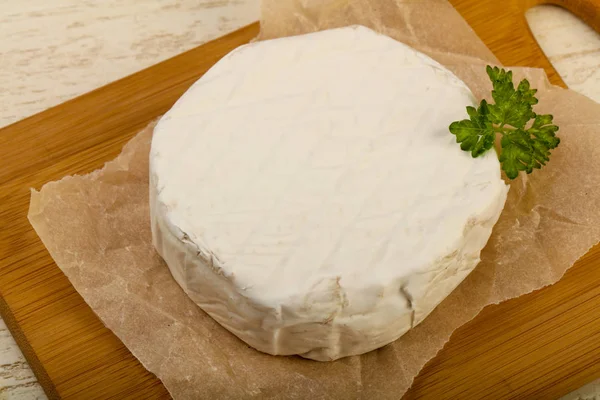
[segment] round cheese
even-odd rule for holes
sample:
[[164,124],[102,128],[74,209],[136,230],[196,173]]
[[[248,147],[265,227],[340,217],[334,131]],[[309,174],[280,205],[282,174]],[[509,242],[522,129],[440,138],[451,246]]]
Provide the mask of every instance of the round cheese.
[[493,151],[475,159],[461,149],[447,128],[452,121],[466,117],[465,106],[474,104],[474,98],[464,83],[438,63],[408,46],[363,27],[355,26],[245,45],[230,53],[195,83],[160,121],[154,131],[150,159],[151,218],[154,244],[180,286],[205,312],[252,347],[275,356],[296,354],[316,360],[329,360],[364,353],[390,343],[419,323],[473,270],[504,205],[508,188],[501,178],[497,154]]

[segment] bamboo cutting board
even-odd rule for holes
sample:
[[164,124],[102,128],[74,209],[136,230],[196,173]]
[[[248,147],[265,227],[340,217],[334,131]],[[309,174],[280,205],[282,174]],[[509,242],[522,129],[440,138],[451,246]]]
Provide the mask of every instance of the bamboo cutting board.
[[[8,127],[0,131],[0,310],[40,381],[50,398],[168,398],[168,394],[158,379],[145,370],[114,335],[106,329],[56,266],[27,221],[29,189],[70,174],[90,172],[116,156],[127,141],[151,120],[164,113],[189,86],[222,56],[257,35],[259,26],[255,24],[234,33]],[[557,284],[529,295],[487,308],[475,319],[455,332],[450,342],[417,378],[406,398],[497,398],[552,399],[571,391],[600,376],[600,246],[596,246]],[[524,9],[536,4],[550,2],[566,6],[595,28],[600,31],[600,0],[451,0],[454,5],[503,64],[544,67],[554,83],[564,85],[531,36],[524,17]]]

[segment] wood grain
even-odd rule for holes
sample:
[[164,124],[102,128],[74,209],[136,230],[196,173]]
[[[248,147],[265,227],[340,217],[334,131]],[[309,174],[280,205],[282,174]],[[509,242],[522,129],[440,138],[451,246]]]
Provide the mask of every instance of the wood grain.
[[[126,141],[153,118],[165,112],[190,84],[227,52],[251,39],[259,32],[255,24],[239,31],[1,130],[0,135],[0,276],[1,311],[50,398],[168,398],[168,394],[158,380],[143,368],[114,335],[106,329],[68,282],[49,256],[26,219],[30,188],[69,174],[90,172],[116,156]],[[422,371],[406,398],[553,398],[569,392],[600,375],[600,320],[596,311],[600,308],[600,247],[596,247],[556,285],[485,310],[479,317],[456,332],[448,346]],[[508,18],[519,10],[522,21],[524,8],[536,2],[500,1],[509,6],[510,13],[496,14],[496,35],[479,32],[491,26],[479,22],[482,7],[494,7],[495,0],[457,0],[452,1],[504,64],[540,66],[540,52],[522,52],[523,41],[515,41],[509,47],[495,37],[515,28]],[[576,10],[587,10],[584,2],[569,2]],[[546,59],[548,73],[553,73]]]
[[529,10],[526,14],[527,20],[535,37],[556,70],[561,76],[569,88],[600,103],[600,34],[564,8],[551,5],[543,5]]
[[544,4],[554,4],[564,7],[579,17],[600,33],[600,0],[459,0],[448,0],[469,23],[474,30],[504,65],[524,66],[544,68],[551,82],[562,87],[567,87],[560,76],[555,70],[533,36],[526,19],[525,12],[531,7]]
[[98,168],[118,154],[125,142],[155,117],[163,114],[190,85],[221,57],[258,34],[258,23],[102,88],[0,130],[0,248],[0,310],[30,364],[50,398],[168,398],[168,394],[160,382],[139,363],[110,331],[106,329],[56,266],[26,219],[29,200],[29,189],[70,174],[86,173]]
[[598,312],[600,305],[600,246],[596,246],[573,266],[558,283],[530,294],[487,308],[476,318],[456,331],[447,345],[419,374],[405,399],[555,399],[578,388],[600,376],[600,316]]
[[165,60],[254,22],[259,18],[259,0],[162,0],[158,1],[120,0],[87,1],[75,0],[37,0],[15,1],[5,0],[0,2],[0,47],[0,57],[2,64],[0,71],[0,128]]
[[4,321],[0,319],[0,399],[21,398],[26,398],[40,400],[45,398],[44,393],[29,365],[28,365]]

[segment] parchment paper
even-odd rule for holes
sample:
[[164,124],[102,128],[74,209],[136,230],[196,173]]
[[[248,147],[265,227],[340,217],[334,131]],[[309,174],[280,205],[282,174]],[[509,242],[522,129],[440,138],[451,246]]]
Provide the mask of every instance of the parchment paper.
[[[121,155],[102,169],[85,176],[68,177],[45,185],[40,192],[32,191],[29,219],[58,265],[95,312],[145,366],[159,377],[174,397],[179,399],[224,398],[399,399],[419,371],[443,346],[454,330],[474,317],[484,306],[527,293],[557,281],[572,264],[600,239],[600,105],[576,93],[549,85],[542,71],[515,67],[516,78],[527,76],[539,91],[540,103],[536,111],[554,114],[562,141],[546,168],[512,182],[505,209],[475,271],[421,324],[392,344],[373,352],[328,363],[322,363],[294,357],[272,357],[253,350],[217,324],[190,301],[171,277],[167,268],[152,249],[148,210],[148,157],[152,126],[139,133],[124,149]],[[418,1],[368,0],[341,1],[325,0],[269,0],[264,2],[261,38],[270,38],[352,24],[363,24],[422,50],[447,66],[466,82],[479,97],[490,90],[483,66],[488,62],[497,62],[453,8],[443,0]]]

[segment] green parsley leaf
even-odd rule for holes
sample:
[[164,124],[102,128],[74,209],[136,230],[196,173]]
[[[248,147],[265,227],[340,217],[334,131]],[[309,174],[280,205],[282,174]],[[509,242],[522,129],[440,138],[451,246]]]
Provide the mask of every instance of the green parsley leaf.
[[[451,133],[456,136],[456,140],[464,151],[469,151],[473,157],[478,157],[492,148],[497,133],[503,135],[500,144],[502,149],[499,155],[502,168],[510,179],[516,178],[521,170],[530,173],[535,169],[539,169],[549,161],[550,151],[558,146],[560,139],[555,135],[559,128],[552,124],[553,115],[537,115],[533,110],[533,105],[537,104],[538,100],[535,96],[537,89],[531,89],[529,82],[524,78],[515,89],[512,79],[512,72],[496,67],[487,66],[486,71],[492,83],[493,88],[492,95],[494,102],[489,104],[483,99],[478,108],[467,106],[468,119],[453,122],[449,128]],[[532,119],[533,123],[528,128],[527,126]]]
[[470,151],[473,157],[477,157],[490,149],[493,145],[495,137],[494,129],[492,124],[489,120],[489,112],[486,100],[482,100],[478,109],[470,106],[466,108],[470,118],[469,120],[455,121],[450,126],[450,130],[456,137],[457,142],[461,144],[461,150]]
[[519,128],[524,128],[527,122],[535,116],[532,109],[532,105],[538,102],[534,96],[537,91],[529,89],[529,82],[524,80],[520,83],[516,91],[512,81],[512,71],[506,72],[504,69],[492,68],[489,65],[486,70],[493,84],[492,97],[495,103],[490,105],[490,113],[492,117],[492,122],[496,124],[507,124]]
[[502,151],[499,157],[503,169],[509,178],[514,180],[518,175],[519,171],[526,171],[527,173],[531,173],[533,168],[532,144],[527,133],[521,129],[517,129],[508,133],[503,136],[501,141]]

